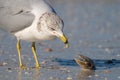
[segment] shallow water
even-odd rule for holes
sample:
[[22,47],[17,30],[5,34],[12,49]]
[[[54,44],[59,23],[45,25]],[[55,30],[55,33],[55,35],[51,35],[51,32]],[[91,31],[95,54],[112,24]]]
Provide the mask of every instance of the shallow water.
[[[70,47],[69,49],[65,49],[63,44],[59,39],[51,41],[46,41],[41,43],[36,43],[37,50],[37,54],[39,59],[39,61],[42,67],[40,70],[31,69],[27,70],[19,70],[18,67],[18,59],[16,47],[16,38],[13,36],[1,30],[0,33],[0,80],[120,80],[120,27],[120,1],[118,0],[52,0],[50,1],[49,1],[53,6],[58,14],[60,15],[63,20],[65,25],[64,30],[65,33],[68,38],[70,43]],[[95,63],[97,69],[93,72],[84,71],[74,62],[74,58],[78,55],[76,54],[81,54],[87,56],[92,59]],[[32,53],[30,49],[31,45],[31,43],[23,41],[22,42],[22,53],[23,63],[29,67],[33,67],[34,65],[34,61]],[[53,50],[52,52],[48,52],[47,53],[46,48],[50,48]],[[113,62],[108,62],[111,61]]]

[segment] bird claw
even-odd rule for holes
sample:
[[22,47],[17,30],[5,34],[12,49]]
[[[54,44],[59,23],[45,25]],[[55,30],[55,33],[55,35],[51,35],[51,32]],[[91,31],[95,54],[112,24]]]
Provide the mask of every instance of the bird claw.
[[29,68],[23,65],[20,65],[20,69],[24,70],[28,70]]
[[40,69],[40,64],[38,64],[34,67],[37,69]]

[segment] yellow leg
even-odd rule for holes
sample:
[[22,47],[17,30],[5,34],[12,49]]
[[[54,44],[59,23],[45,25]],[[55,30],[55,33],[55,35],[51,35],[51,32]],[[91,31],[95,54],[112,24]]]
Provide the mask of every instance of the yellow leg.
[[35,42],[33,42],[32,45],[32,50],[34,57],[36,64],[36,68],[40,68],[40,65],[39,65],[36,53]]
[[20,44],[20,40],[18,40],[17,45],[16,45],[18,53],[19,61],[19,67],[22,68],[23,68],[22,60],[21,55],[21,50],[20,52],[21,47]]

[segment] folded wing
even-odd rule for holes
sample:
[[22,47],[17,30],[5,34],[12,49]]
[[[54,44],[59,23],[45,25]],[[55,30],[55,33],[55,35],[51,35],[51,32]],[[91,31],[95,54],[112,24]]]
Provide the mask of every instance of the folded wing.
[[35,15],[31,13],[32,8],[31,7],[29,0],[0,0],[0,28],[5,30],[9,32],[15,32],[23,29],[30,26],[31,25],[33,21],[35,16],[33,16]]

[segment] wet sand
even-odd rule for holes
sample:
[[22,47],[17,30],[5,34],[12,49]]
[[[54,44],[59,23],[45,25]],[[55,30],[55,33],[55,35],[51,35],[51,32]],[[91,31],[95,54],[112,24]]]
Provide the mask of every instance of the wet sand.
[[[18,57],[16,47],[16,38],[13,36],[4,31],[0,30],[0,80],[120,80],[120,21],[120,1],[118,0],[50,0],[49,2],[53,5],[56,11],[60,16],[63,19],[65,27],[64,26],[64,31],[70,43],[70,47],[71,48],[67,49],[64,48],[64,44],[58,39],[51,41],[45,41],[41,43],[37,42],[36,45],[38,58],[40,63],[42,67],[39,71],[33,68],[35,63],[34,60],[30,47],[31,47],[31,43],[24,41],[22,41],[22,57],[24,65],[28,66],[31,68],[27,70],[20,70],[18,67]],[[91,72],[92,71],[87,71],[81,70],[80,66],[75,63],[74,58],[79,54],[81,54],[86,56],[90,58],[94,61],[96,66],[96,70]],[[47,51],[48,48],[52,49],[51,51]]]

